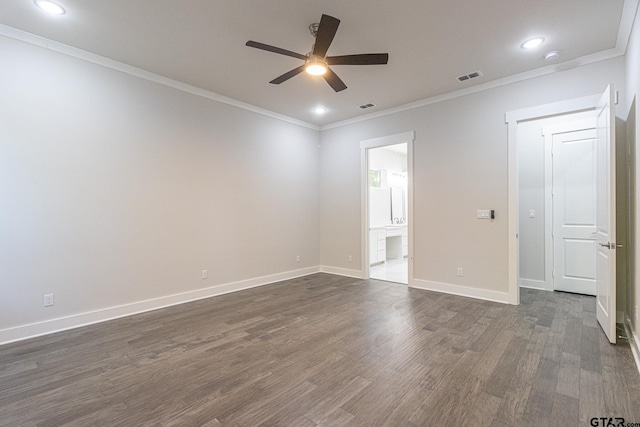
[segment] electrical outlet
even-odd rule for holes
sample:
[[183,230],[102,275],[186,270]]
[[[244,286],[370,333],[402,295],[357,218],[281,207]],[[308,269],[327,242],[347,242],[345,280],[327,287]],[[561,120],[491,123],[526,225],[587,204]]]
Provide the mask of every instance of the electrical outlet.
[[202,276],[201,274],[202,279],[207,279],[208,277],[208,271],[206,270],[202,270]]
[[348,255],[348,263],[352,263],[352,255]]
[[296,263],[299,263],[301,258],[300,255],[297,255],[296,258]]
[[463,268],[459,267],[457,269],[457,276],[462,277],[463,277]]
[[45,307],[54,305],[54,294],[45,294],[44,297],[43,302]]

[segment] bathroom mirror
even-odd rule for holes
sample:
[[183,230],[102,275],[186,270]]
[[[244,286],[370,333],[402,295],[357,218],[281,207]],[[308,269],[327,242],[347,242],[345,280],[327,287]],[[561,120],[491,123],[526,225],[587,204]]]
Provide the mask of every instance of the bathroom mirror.
[[391,223],[406,223],[406,213],[405,204],[404,189],[397,187],[391,187]]

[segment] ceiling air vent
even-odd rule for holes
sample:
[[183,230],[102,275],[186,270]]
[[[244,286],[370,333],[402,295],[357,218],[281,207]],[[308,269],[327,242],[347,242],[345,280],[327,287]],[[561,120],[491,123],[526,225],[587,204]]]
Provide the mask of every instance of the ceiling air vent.
[[364,104],[357,107],[364,110],[365,109],[367,109],[375,106],[375,104],[369,103],[368,103],[366,104]]
[[481,71],[477,71],[464,75],[458,77],[458,80],[461,82],[475,78],[482,76],[482,75]]

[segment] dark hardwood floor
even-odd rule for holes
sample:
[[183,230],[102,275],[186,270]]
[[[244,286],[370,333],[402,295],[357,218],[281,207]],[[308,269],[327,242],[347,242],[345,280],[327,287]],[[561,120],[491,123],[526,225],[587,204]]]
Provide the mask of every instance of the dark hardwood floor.
[[640,379],[627,345],[610,346],[595,320],[595,298],[569,294],[522,290],[522,304],[518,307],[413,289],[392,283],[359,280],[325,274],[316,275],[181,305],[0,347],[0,426],[59,425],[139,426],[144,425],[181,426],[338,426],[345,425],[368,426],[589,426],[591,417],[624,417],[627,422],[640,422]]

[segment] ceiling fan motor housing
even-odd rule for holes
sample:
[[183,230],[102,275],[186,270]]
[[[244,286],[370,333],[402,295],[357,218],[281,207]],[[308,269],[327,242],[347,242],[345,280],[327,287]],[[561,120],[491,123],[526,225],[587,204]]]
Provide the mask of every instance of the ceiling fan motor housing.
[[311,34],[314,38],[317,37],[319,26],[321,24],[317,23],[314,23],[310,25],[308,27]]

